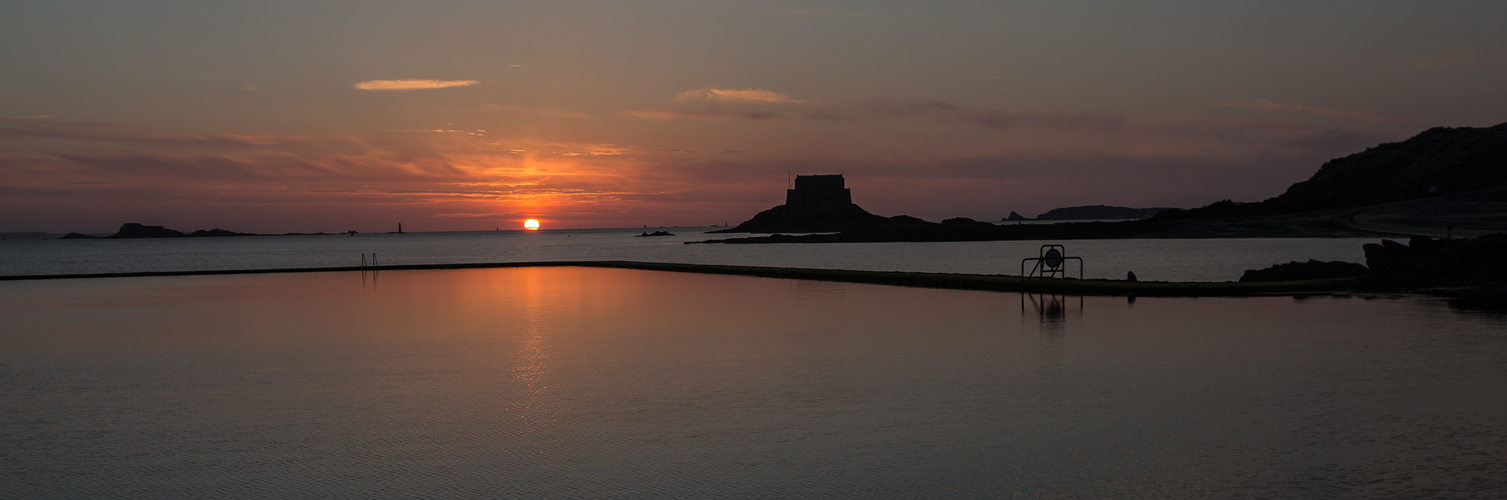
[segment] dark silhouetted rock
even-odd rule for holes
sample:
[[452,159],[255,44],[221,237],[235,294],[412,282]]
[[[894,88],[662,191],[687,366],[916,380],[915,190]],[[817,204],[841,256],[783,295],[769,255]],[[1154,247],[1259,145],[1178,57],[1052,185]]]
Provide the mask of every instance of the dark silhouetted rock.
[[836,232],[852,227],[884,225],[889,221],[884,217],[872,214],[852,202],[850,189],[846,188],[842,174],[830,175],[803,175],[795,177],[794,188],[788,190],[786,203],[758,213],[752,218],[732,228],[711,232],[715,233]]
[[1385,239],[1379,244],[1367,244],[1363,247],[1369,267],[1375,275],[1373,283],[1385,287],[1455,287],[1500,288],[1507,286],[1507,234],[1498,233],[1473,239],[1449,239],[1439,240],[1423,237],[1413,237],[1407,245]]
[[167,229],[163,226],[148,226],[137,223],[124,223],[116,234],[108,238],[153,238],[176,237],[182,237],[187,236],[183,233],[172,229]]
[[814,206],[793,207],[789,205],[780,205],[756,214],[753,218],[727,230],[712,231],[718,233],[734,233],[738,232],[761,233],[790,232],[808,233],[813,232],[835,232],[857,225],[879,224],[884,218],[870,213],[854,204],[823,204]]
[[253,233],[241,233],[217,228],[210,230],[198,230],[188,234],[161,226],[148,226],[137,223],[127,223],[122,225],[117,233],[106,238],[124,239],[129,238],[165,238],[188,237],[214,237],[237,236],[257,236]]
[[253,236],[256,234],[248,233],[242,233],[217,228],[210,230],[197,230],[189,234],[190,237],[216,237],[239,236]]
[[1130,282],[1138,282],[1138,278],[1137,277],[1133,271],[1128,271],[1126,280]]
[[1005,221],[1014,221],[1016,222],[1030,220],[1023,216],[1012,210],[1007,217],[1000,220]]
[[1367,274],[1368,270],[1366,266],[1355,263],[1336,261],[1323,262],[1315,260],[1310,260],[1306,262],[1292,262],[1276,265],[1265,269],[1245,271],[1239,282],[1250,282],[1295,281],[1306,280],[1361,277]]
[[674,234],[666,231],[661,230],[659,231],[649,232],[645,232],[635,237],[646,237],[669,236],[674,236]]

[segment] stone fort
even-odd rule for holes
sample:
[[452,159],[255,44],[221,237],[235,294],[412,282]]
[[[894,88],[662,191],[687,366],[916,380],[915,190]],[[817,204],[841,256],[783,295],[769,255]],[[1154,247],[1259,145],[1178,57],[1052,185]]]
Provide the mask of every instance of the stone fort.
[[851,190],[845,187],[845,181],[842,174],[833,174],[829,175],[799,175],[795,177],[793,189],[788,189],[785,205],[793,208],[802,207],[809,207],[832,203],[845,204],[852,204]]

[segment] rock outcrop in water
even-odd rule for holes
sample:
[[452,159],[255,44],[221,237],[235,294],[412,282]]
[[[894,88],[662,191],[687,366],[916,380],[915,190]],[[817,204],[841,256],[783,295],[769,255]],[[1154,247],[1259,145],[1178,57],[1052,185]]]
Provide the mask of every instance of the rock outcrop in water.
[[1415,237],[1405,244],[1390,240],[1363,245],[1367,266],[1343,262],[1292,262],[1263,269],[1246,271],[1239,282],[1287,282],[1343,278],[1352,278],[1345,287],[1358,291],[1394,293],[1429,293],[1451,297],[1451,308],[1507,313],[1507,234],[1493,234],[1473,239],[1438,239]]
[[1247,270],[1238,281],[1243,282],[1264,282],[1297,281],[1340,278],[1357,278],[1367,275],[1369,271],[1367,266],[1355,263],[1336,261],[1323,262],[1311,259],[1306,262],[1299,262],[1295,261],[1259,270]]
[[1374,274],[1375,285],[1397,288],[1444,287],[1464,287],[1500,289],[1507,288],[1507,234],[1495,234],[1473,239],[1436,239],[1421,237],[1412,237],[1406,245],[1390,240],[1363,245],[1368,266]]
[[795,177],[794,188],[788,190],[786,203],[758,213],[752,218],[732,228],[710,232],[717,233],[805,233],[836,232],[859,228],[899,228],[916,227],[930,223],[908,216],[884,217],[870,213],[852,202],[851,190],[845,187],[845,180],[841,174],[829,175],[803,175]]

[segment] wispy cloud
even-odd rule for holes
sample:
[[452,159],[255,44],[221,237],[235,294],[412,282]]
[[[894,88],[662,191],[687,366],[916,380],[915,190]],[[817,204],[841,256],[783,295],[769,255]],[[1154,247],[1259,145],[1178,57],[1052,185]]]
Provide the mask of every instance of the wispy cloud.
[[1200,140],[1211,139],[1230,144],[1260,145],[1264,148],[1274,147],[1289,148],[1296,152],[1328,158],[1353,153],[1375,144],[1405,139],[1402,135],[1387,132],[1337,128],[1296,121],[1275,120],[1262,117],[1239,118],[1235,117],[1212,119],[1191,119],[1171,124],[1139,126],[1136,131],[1153,135],[1189,138]]
[[386,130],[386,132],[405,133],[436,134],[455,134],[480,137],[486,135],[486,130],[477,129],[475,130],[463,130],[453,129],[438,128],[434,129],[394,129]]
[[789,13],[802,16],[819,17],[855,17],[867,15],[865,12],[852,10],[824,9],[794,9],[788,11]]
[[681,93],[675,97],[674,102],[681,103],[749,103],[776,104],[805,104],[806,101],[795,99],[788,95],[760,89],[726,89],[708,88],[689,90]]
[[565,109],[533,108],[510,105],[488,104],[482,108],[491,111],[533,114],[531,115],[547,118],[580,119],[596,119],[597,117],[585,112],[574,110]]
[[734,110],[704,111],[700,112],[692,111],[662,110],[629,110],[626,114],[638,118],[656,120],[683,119],[728,119],[761,120],[780,118],[787,118],[788,116],[774,112],[751,110]]
[[1384,120],[1406,118],[1402,115],[1333,108],[1319,107],[1285,103],[1264,99],[1244,99],[1244,100],[1220,102],[1205,102],[1204,105],[1255,110],[1264,112],[1273,111],[1285,111],[1305,113],[1320,116],[1331,116],[1365,120]]
[[672,109],[630,110],[627,114],[637,118],[657,120],[680,119],[716,119],[761,120],[797,117],[811,115],[817,104],[809,101],[798,99],[786,94],[755,88],[735,89],[704,88],[682,91],[671,100]]
[[990,129],[1003,130],[1021,127],[1086,132],[1115,132],[1121,129],[1125,119],[1124,114],[1114,113],[1028,112],[965,108],[946,101],[928,100],[924,101],[896,102],[872,101],[859,105],[851,115],[863,119],[915,119],[966,124]]
[[353,88],[370,91],[405,91],[465,87],[479,85],[477,80],[444,80],[422,79],[405,79],[403,80],[372,80],[355,83]]
[[828,122],[909,120],[964,124],[999,130],[1019,127],[1098,132],[1118,132],[1124,121],[1124,115],[1116,113],[1042,113],[968,108],[941,100],[889,101],[868,101],[856,103],[830,104],[796,98],[789,95],[761,89],[722,89],[708,88],[682,92],[672,99],[668,109],[640,109],[627,111],[631,117],[656,120],[689,119],[724,120],[758,120],[792,119]]
[[107,143],[130,143],[138,147],[202,149],[206,148],[229,149],[281,145],[291,145],[320,143],[325,145],[357,143],[355,138],[340,136],[312,136],[281,134],[249,133],[189,133],[157,132],[148,127],[87,122],[10,120],[0,119],[0,143],[9,140],[35,140],[72,141],[83,145]]

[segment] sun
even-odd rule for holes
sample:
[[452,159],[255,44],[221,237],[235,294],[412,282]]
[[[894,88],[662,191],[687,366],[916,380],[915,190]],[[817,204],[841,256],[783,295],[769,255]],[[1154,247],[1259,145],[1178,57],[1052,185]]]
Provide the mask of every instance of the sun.
[[522,224],[526,230],[540,230],[540,222],[536,219],[528,219]]

